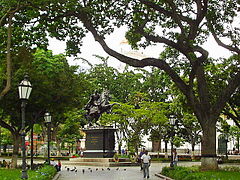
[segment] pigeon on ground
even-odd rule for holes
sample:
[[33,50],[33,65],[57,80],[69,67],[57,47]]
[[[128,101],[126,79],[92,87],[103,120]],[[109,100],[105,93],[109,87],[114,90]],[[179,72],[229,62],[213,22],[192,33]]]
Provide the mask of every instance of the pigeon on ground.
[[71,170],[69,169],[71,168],[67,168],[67,171]]
[[92,170],[89,171],[92,172]]
[[126,169],[123,170],[126,171]]
[[115,169],[118,170],[119,170],[119,168]]
[[85,172],[85,170],[83,168],[82,171],[83,175]]
[[98,171],[98,168],[96,168],[96,171]]
[[69,170],[71,171],[75,171],[75,167],[74,169]]
[[102,170],[103,171],[104,171],[103,167]]

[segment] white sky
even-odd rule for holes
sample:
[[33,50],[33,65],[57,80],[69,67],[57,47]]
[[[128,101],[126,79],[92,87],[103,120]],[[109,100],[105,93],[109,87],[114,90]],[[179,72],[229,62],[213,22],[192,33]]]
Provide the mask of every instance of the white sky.
[[[105,53],[101,46],[94,39],[93,37],[89,32],[86,37],[83,40],[83,45],[81,48],[81,52],[82,52],[78,57],[84,58],[88,60],[91,64],[96,64],[100,63],[99,59],[96,58],[92,55],[99,55],[105,57],[110,56],[106,53]],[[124,39],[126,29],[120,28],[116,30],[115,30],[113,34],[107,37],[106,40],[107,44],[115,50],[119,52],[125,51],[131,51],[130,45],[122,44],[121,43],[125,38]],[[204,48],[209,51],[209,56],[215,58],[222,57],[226,57],[230,55],[230,53],[223,48],[219,47],[213,40],[212,38],[209,38],[208,42],[204,45]],[[145,49],[140,49],[137,54],[142,54],[145,56],[158,58],[161,51],[161,45],[157,45],[159,46],[152,46]],[[62,42],[51,38],[49,42],[49,49],[53,51],[54,54],[64,53],[65,51],[65,42]],[[125,65],[119,61],[114,58],[110,57],[109,64],[109,65],[119,69],[122,69]],[[74,60],[73,56],[68,58],[70,66],[71,65],[79,65],[83,68],[87,68],[87,64],[83,64],[81,60]]]

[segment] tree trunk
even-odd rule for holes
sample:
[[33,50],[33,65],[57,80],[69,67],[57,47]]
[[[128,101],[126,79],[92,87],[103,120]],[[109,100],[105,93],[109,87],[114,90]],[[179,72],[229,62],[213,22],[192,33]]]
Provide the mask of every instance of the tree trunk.
[[3,152],[6,153],[7,151],[6,152],[7,146],[5,143],[3,146]]
[[239,146],[240,141],[239,139],[240,139],[238,136],[237,138],[237,143],[238,141],[237,145],[238,153],[240,152],[240,147],[239,149],[240,145]]
[[61,156],[61,143],[59,138],[56,138],[56,139],[57,144],[56,142],[57,149],[57,156]]
[[169,142],[165,141],[165,158],[169,158],[168,157],[167,144]]
[[192,142],[191,146],[192,148],[191,159],[194,160],[195,158],[195,144],[193,136],[192,138]]
[[121,149],[122,143],[120,141],[118,144],[118,154],[121,154]]
[[204,170],[214,170],[218,169],[217,159],[216,152],[216,123],[207,123],[202,127],[203,129],[202,143],[201,154],[202,155],[201,162],[201,168]]
[[18,133],[14,134],[13,135],[13,151],[12,158],[11,167],[13,168],[17,168],[17,162],[19,149],[20,137]]

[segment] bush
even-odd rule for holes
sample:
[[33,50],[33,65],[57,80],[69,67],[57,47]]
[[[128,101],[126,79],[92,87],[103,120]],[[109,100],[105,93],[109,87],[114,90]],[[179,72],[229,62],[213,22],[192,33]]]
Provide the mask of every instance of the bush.
[[226,167],[221,169],[217,171],[200,171],[200,167],[199,166],[187,167],[179,167],[181,166],[173,168],[165,167],[162,170],[162,174],[166,176],[170,177],[176,180],[233,180],[240,179],[240,172],[239,174],[240,168],[238,167]]
[[125,154],[121,154],[117,157],[122,158],[130,158],[130,156]]
[[[29,170],[27,171],[28,177],[29,180],[51,180],[54,176],[56,173],[56,168],[52,166],[46,165],[41,168],[35,171],[31,170]],[[0,179],[3,180],[21,180],[21,169],[10,169],[0,168]]]
[[56,173],[57,172],[55,167],[47,165],[44,166],[44,167],[38,170],[34,171],[29,171],[29,180],[51,180],[54,176]]
[[168,162],[170,162],[171,159],[169,158],[153,158],[150,160],[155,161]]

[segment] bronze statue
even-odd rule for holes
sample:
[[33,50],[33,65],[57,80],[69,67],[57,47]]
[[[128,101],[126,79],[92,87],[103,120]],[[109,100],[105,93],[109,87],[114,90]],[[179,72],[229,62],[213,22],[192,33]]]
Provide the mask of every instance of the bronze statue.
[[87,110],[87,114],[85,116],[88,121],[89,121],[89,125],[91,126],[94,124],[92,123],[97,123],[97,122],[100,117],[102,113],[107,112],[105,113],[110,113],[113,105],[118,104],[116,103],[110,104],[109,101],[110,100],[109,91],[107,90],[102,90],[104,91],[100,94],[96,91],[91,95],[90,99],[86,105],[84,109]]

